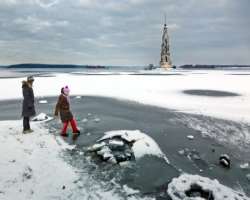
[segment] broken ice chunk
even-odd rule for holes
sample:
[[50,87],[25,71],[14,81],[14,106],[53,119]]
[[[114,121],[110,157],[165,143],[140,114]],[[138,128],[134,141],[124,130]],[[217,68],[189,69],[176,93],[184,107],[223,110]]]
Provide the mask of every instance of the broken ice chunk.
[[194,138],[194,136],[192,135],[188,135],[187,137],[189,140],[193,140]]
[[99,118],[95,118],[94,121],[95,122],[97,123],[101,121]]
[[100,149],[106,145],[103,141],[102,143],[97,143],[87,149],[87,150],[92,152],[93,151],[97,151],[102,150]]
[[249,163],[243,163],[245,164],[241,164],[240,167],[242,169],[249,169]]
[[113,164],[117,164],[117,161],[115,157],[113,156],[109,158],[108,161],[108,162]]
[[87,117],[86,119],[85,117],[82,121],[83,123],[87,123],[88,121]]
[[102,156],[104,160],[108,160],[110,158],[114,156],[109,152],[105,152]]
[[50,117],[44,113],[40,113],[40,114],[33,118],[32,120],[33,122],[37,122],[48,121],[52,119],[52,117]]
[[249,182],[250,182],[250,174],[247,174],[246,177]]
[[47,104],[49,102],[46,100],[40,100],[39,103],[42,104]]
[[184,155],[185,154],[185,150],[180,150],[178,151],[179,155]]
[[111,153],[112,152],[108,146],[105,146],[100,149],[102,150],[97,151],[97,155],[103,156],[105,153]]

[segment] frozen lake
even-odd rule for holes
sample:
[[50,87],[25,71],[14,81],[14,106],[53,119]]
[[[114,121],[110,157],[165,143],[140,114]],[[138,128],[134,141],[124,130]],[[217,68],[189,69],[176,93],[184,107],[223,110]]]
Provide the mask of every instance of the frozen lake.
[[[5,92],[0,99],[0,122],[1,132],[0,136],[2,156],[1,170],[6,172],[4,177],[0,181],[0,194],[7,198],[20,192],[18,188],[24,186],[23,177],[18,178],[20,173],[34,173],[32,178],[27,183],[26,191],[22,193],[21,199],[25,199],[29,196],[34,197],[33,191],[38,199],[44,199],[38,192],[42,189],[47,190],[51,184],[51,191],[46,195],[61,199],[61,182],[52,178],[56,167],[59,174],[66,172],[70,175],[60,177],[71,190],[64,189],[67,194],[67,199],[110,199],[111,195],[115,199],[146,199],[150,198],[163,199],[170,199],[167,194],[178,195],[174,199],[182,199],[183,191],[190,195],[197,195],[202,184],[203,190],[202,195],[208,199],[219,199],[223,198],[244,199],[238,192],[245,192],[249,197],[250,161],[250,92],[246,86],[250,84],[249,70],[173,70],[167,71],[157,70],[153,71],[133,70],[96,70],[68,71],[32,70],[21,70],[0,71],[0,90]],[[82,133],[79,138],[74,142],[71,137],[63,139],[59,136],[61,123],[56,120],[52,120],[44,125],[34,124],[35,133],[24,137],[21,133],[21,97],[21,83],[27,75],[35,75],[34,93],[35,91],[37,113],[46,113],[52,117],[56,100],[62,86],[68,85],[71,89],[71,98],[72,110],[75,115]],[[86,149],[109,132],[114,133],[129,132],[130,136],[138,139],[137,148],[133,147],[133,151],[139,151],[142,156],[124,166],[108,164],[95,159]],[[219,157],[223,154],[228,154],[231,161],[231,169],[223,168],[219,163]],[[168,159],[170,164],[162,157],[155,155],[154,148]],[[48,166],[47,175],[43,173],[43,162]],[[13,168],[13,173],[8,174],[9,168]],[[70,145],[68,149],[64,149],[65,143]],[[213,191],[223,191],[213,193],[213,198],[209,194]],[[34,150],[39,157],[32,156]],[[23,166],[17,169],[20,164],[16,158]],[[199,187],[193,183],[200,183]],[[13,158],[9,161],[9,155]],[[10,188],[8,194],[6,188]]]
[[[122,186],[125,185],[140,192],[136,196],[145,196],[156,197],[157,199],[168,198],[166,194],[167,184],[182,171],[191,174],[198,174],[212,179],[216,178],[223,184],[232,188],[237,189],[241,188],[249,195],[250,193],[249,182],[246,175],[250,173],[250,169],[241,169],[240,165],[249,162],[250,146],[243,141],[239,141],[244,148],[240,148],[238,144],[230,141],[241,131],[246,131],[250,134],[250,126],[243,124],[230,121],[196,115],[186,114],[156,107],[143,105],[134,102],[126,101],[119,101],[114,99],[108,98],[84,96],[80,98],[71,97],[72,109],[75,115],[82,133],[80,137],[74,142],[70,137],[66,139],[66,143],[78,145],[76,149],[64,152],[63,157],[68,163],[78,169],[79,173],[80,179],[84,180],[88,177],[92,177],[96,182],[103,182],[108,191],[116,188],[118,193],[125,198],[127,194],[123,194]],[[162,159],[150,156],[145,157],[124,167],[114,166],[93,161],[86,153],[86,148],[91,145],[106,132],[114,130],[139,130],[147,134],[155,140],[170,161],[170,165],[166,164]],[[0,102],[0,120],[16,120],[20,118],[20,109],[21,101]],[[43,112],[52,115],[56,101],[54,97],[44,98],[37,100],[37,113]],[[231,157],[232,166],[230,170],[223,168],[219,165],[219,156],[225,153]],[[50,129],[50,133],[54,135],[59,135],[61,124],[54,120],[45,125]],[[93,187],[91,182],[85,182],[85,187]],[[190,140],[186,137],[191,135],[194,136],[194,140]],[[40,100],[47,100],[47,103],[38,103]]]

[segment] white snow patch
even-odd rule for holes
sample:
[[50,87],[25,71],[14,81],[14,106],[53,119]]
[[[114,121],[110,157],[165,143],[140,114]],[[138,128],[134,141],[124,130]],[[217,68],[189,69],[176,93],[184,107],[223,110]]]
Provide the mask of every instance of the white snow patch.
[[40,113],[40,114],[33,118],[32,121],[35,122],[46,122],[52,120],[53,118],[44,113]]
[[123,146],[124,144],[124,142],[122,141],[114,140],[110,140],[109,143],[110,145],[119,146]]
[[106,132],[105,134],[99,141],[112,138],[115,136],[120,136],[124,139],[129,142],[135,141],[132,147],[132,149],[134,153],[136,159],[139,159],[146,155],[151,155],[156,156],[162,158],[168,163],[169,163],[169,161],[165,154],[162,152],[159,146],[151,137],[144,133],[138,130],[116,130],[118,131],[114,131]]
[[46,100],[39,100],[39,103],[42,104],[47,104],[49,102]]
[[250,174],[247,174],[246,177],[249,182],[250,182]]
[[87,123],[88,121],[87,117],[86,119],[85,117],[82,121],[83,123]]
[[125,190],[128,195],[133,195],[141,193],[139,192],[141,191],[130,188],[126,185],[123,185],[124,192]]
[[184,155],[185,154],[185,150],[180,150],[178,151],[179,155]]
[[99,123],[101,121],[100,118],[96,118],[95,117],[94,122]]
[[173,200],[203,200],[203,198],[199,197],[188,197],[186,196],[185,192],[190,190],[192,185],[197,185],[201,187],[204,191],[211,191],[214,197],[214,200],[237,200],[250,200],[247,196],[221,184],[220,184],[218,180],[212,180],[208,178],[197,175],[182,174],[179,178],[174,178],[168,186],[168,190],[167,191],[170,196]]
[[101,149],[101,148],[105,146],[105,143],[103,142],[95,144],[87,149],[89,150],[87,151],[97,151]]
[[193,135],[189,135],[186,137],[190,140],[194,140],[194,136]]
[[74,98],[79,99],[83,98],[81,97],[83,96],[77,96]]
[[240,168],[243,169],[249,169],[249,163],[242,163],[244,164],[240,164]]

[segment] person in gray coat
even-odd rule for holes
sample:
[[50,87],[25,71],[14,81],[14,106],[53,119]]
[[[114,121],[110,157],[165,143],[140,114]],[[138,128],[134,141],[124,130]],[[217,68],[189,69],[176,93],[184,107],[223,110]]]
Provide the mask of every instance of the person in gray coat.
[[34,101],[34,95],[32,86],[33,86],[34,79],[32,76],[28,76],[30,77],[27,77],[27,81],[23,81],[22,83],[23,101],[22,107],[23,125],[23,132],[24,134],[33,132],[33,131],[30,127],[30,117],[34,116],[36,114],[35,110]]

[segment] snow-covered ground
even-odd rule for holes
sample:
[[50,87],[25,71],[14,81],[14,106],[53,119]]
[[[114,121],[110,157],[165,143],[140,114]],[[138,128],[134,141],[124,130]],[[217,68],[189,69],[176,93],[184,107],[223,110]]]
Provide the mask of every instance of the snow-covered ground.
[[[63,199],[75,190],[76,188],[73,183],[77,178],[77,177],[73,169],[60,158],[59,153],[66,148],[70,147],[63,143],[60,146],[55,139],[43,128],[38,124],[32,124],[35,131],[34,133],[26,135],[21,134],[22,132],[22,121],[0,121],[0,146],[1,156],[0,167],[1,171],[0,176],[0,199],[12,200],[17,198],[25,200],[30,199],[49,199],[56,198]],[[63,186],[66,186],[65,190],[62,190]],[[54,179],[48,178],[53,175]]]
[[[0,200],[12,200],[16,199],[23,200],[39,200],[58,199],[62,200],[91,199],[96,200],[103,199],[107,200],[114,199],[125,199],[114,191],[105,191],[101,184],[91,179],[91,177],[86,174],[86,176],[79,178],[78,170],[73,167],[63,160],[62,154],[63,150],[70,150],[74,148],[74,146],[69,146],[62,140],[60,136],[56,137],[50,134],[48,130],[41,124],[36,122],[31,124],[34,132],[26,135],[22,134],[22,121],[0,121],[0,153]],[[122,187],[126,195],[130,194],[132,190],[125,185]],[[139,199],[132,196],[127,198],[132,200]]]
[[[68,85],[71,89],[71,95],[88,95],[112,97],[121,99],[130,100],[146,104],[158,106],[196,114],[201,114],[221,118],[250,123],[250,91],[248,85],[250,85],[250,76],[241,74],[248,74],[248,72],[241,71],[239,75],[231,75],[237,73],[233,71],[171,71],[154,75],[108,75],[88,75],[58,74],[54,77],[37,77],[34,84],[34,89],[36,97],[50,96],[59,95],[61,87]],[[1,100],[7,99],[22,98],[21,87],[21,82],[24,78],[13,78],[11,79],[0,79],[0,90],[5,91],[0,97]],[[184,94],[182,90],[212,90],[232,92],[241,96],[223,97],[199,96]],[[174,75],[175,73],[183,75]],[[5,89],[7,84],[8,90]]]

